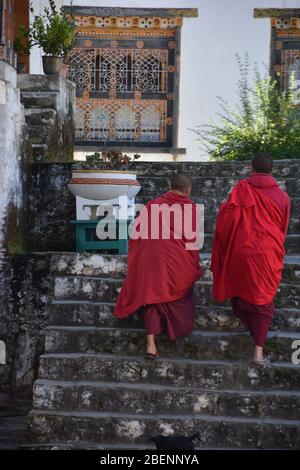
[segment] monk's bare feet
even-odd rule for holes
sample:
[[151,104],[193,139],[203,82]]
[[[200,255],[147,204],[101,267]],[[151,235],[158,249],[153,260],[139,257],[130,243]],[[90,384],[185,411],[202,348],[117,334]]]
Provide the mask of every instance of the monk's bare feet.
[[270,361],[269,361],[267,357],[264,356],[263,349],[262,347],[256,345],[254,351],[254,355],[252,361],[255,364],[263,365],[264,366],[268,365]]
[[147,344],[146,355],[147,355],[155,357],[157,356],[157,350],[155,342],[155,336],[153,335],[147,335]]

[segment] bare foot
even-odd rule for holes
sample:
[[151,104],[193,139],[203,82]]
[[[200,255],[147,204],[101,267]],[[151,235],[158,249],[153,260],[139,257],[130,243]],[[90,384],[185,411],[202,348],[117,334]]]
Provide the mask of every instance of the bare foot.
[[147,335],[147,345],[146,354],[148,354],[152,356],[156,356],[157,354],[157,350],[155,342],[155,338],[154,335]]
[[252,360],[253,363],[266,366],[266,365],[270,364],[270,362],[268,358],[264,356],[263,349],[263,348],[259,346],[255,346],[253,359]]

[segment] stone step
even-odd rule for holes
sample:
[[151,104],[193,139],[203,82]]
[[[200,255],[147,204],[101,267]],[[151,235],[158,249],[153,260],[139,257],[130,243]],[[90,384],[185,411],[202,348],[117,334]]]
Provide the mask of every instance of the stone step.
[[[55,301],[50,305],[49,322],[50,325],[67,326],[93,326],[116,327],[128,328],[129,327],[144,327],[142,308],[140,313],[129,316],[121,321],[112,315],[115,304],[111,303],[107,303],[83,301],[70,301]],[[196,311],[196,316],[195,327],[201,330],[231,331],[235,331],[239,323],[236,317],[233,315],[231,307],[221,307],[213,306],[209,307],[203,306],[197,306]],[[270,329],[273,331],[299,331],[300,327],[300,309],[277,309]]]
[[300,420],[300,392],[273,391],[267,392],[224,390],[219,391],[196,388],[135,383],[92,382],[37,380],[34,386],[34,400],[33,404],[35,409],[61,410],[65,411],[70,410],[86,411],[121,412],[125,410],[129,413],[157,415],[155,414],[207,414],[212,415],[265,418],[294,419]]
[[[226,199],[234,186],[240,180],[235,176],[219,177],[215,176],[209,177],[201,177],[197,176],[190,176],[192,183],[192,187],[191,200],[195,199],[199,200],[210,197],[221,199]],[[139,198],[152,199],[156,195],[164,193],[170,189],[171,177],[167,177],[164,175],[150,178],[139,175],[138,179],[141,184],[141,189],[138,196]],[[277,178],[277,181],[282,189],[288,192],[289,195],[293,197],[300,197],[300,178],[292,176],[287,178]]]
[[[64,253],[53,253],[51,260],[51,271],[53,275],[98,277],[103,278],[105,277],[121,279],[125,277],[127,270],[127,255],[111,255],[84,253]],[[285,255],[283,275],[283,282],[300,284],[300,255]],[[212,274],[209,268],[211,255],[202,251],[200,255],[202,270],[201,280],[212,280]]]
[[53,132],[53,124],[47,123],[49,124],[42,124],[41,122],[41,125],[28,125],[27,128],[28,135],[30,142],[30,143],[37,144],[44,144],[48,142],[49,140],[49,136],[51,136]]
[[[250,161],[238,162],[239,161],[221,162],[190,162],[186,161],[178,162],[152,162],[147,165],[145,162],[140,162],[138,161],[133,164],[133,169],[140,175],[147,178],[151,177],[155,178],[163,176],[166,177],[170,177],[178,172],[183,172],[189,175],[196,175],[199,177],[217,177],[232,178],[234,174],[235,177],[244,178],[250,175]],[[275,177],[284,179],[287,178],[300,176],[300,167],[297,160],[287,159],[289,160],[275,160],[272,173]]]
[[31,147],[31,158],[32,162],[37,163],[42,162],[47,154],[49,148],[47,144],[32,144]]
[[56,110],[50,108],[40,109],[30,108],[32,109],[26,109],[25,112],[25,116],[26,122],[30,127],[39,126],[39,127],[44,125],[47,126],[53,126],[54,123],[56,118],[57,118],[57,114]]
[[289,363],[271,363],[271,367],[263,368],[249,362],[227,361],[223,358],[218,361],[199,360],[176,358],[159,358],[154,361],[145,360],[143,355],[135,356],[108,354],[97,354],[66,353],[62,354],[44,354],[40,358],[39,378],[55,380],[83,380],[88,381],[95,380],[124,383],[125,382],[193,387],[205,389],[260,390],[289,390],[300,391],[300,366]]
[[[144,445],[140,444],[124,444],[120,442],[115,443],[105,442],[100,444],[95,442],[87,441],[78,441],[66,442],[50,442],[38,444],[25,444],[19,447],[22,450],[86,450],[127,450],[125,451],[134,450],[138,450],[142,451],[147,450],[156,450],[154,443],[150,442]],[[194,447],[197,449],[197,446]]]
[[200,446],[223,447],[266,448],[295,449],[300,447],[300,420],[288,420],[227,417],[223,416],[191,415],[167,415],[163,414],[154,416],[123,413],[70,411],[32,410],[29,417],[29,439],[34,442],[45,442],[53,440],[64,441],[80,440],[102,442],[108,441],[115,442],[146,444],[151,437],[161,434],[182,434],[189,435],[199,431],[201,438]]
[[[125,451],[134,450],[141,450],[139,451],[149,450],[156,451],[156,446],[151,441],[144,444],[127,443],[119,442],[105,442],[99,443],[88,441],[76,440],[78,441],[66,442],[51,442],[36,444],[24,444],[20,446],[20,449],[29,450],[127,450]],[[199,441],[195,440],[194,443],[194,450],[221,450],[215,447],[209,447],[203,446],[200,448],[197,443]],[[235,448],[223,447],[222,450],[236,450]],[[249,450],[255,450],[253,449],[246,449]],[[244,450],[240,448],[239,450]]]
[[[55,278],[54,295],[55,299],[60,300],[85,300],[101,302],[115,302],[122,286],[123,281],[120,279],[109,278],[83,277],[79,276],[71,277],[60,276]],[[275,299],[275,304],[277,308],[298,308],[300,304],[300,284],[293,284],[281,283]],[[198,305],[205,305],[207,306],[216,305],[211,293],[212,285],[211,281],[201,281],[196,283],[195,287],[196,301]],[[229,305],[229,302],[220,305]]]
[[[18,87],[21,89],[21,93],[28,92],[26,93],[47,92],[45,93],[52,92],[61,92],[62,84],[64,80],[61,76],[57,75],[53,75],[49,80],[49,76],[43,75],[39,75],[31,74],[29,75],[23,74],[18,77]],[[279,166],[280,169],[280,163]]]
[[[114,354],[126,354],[130,355],[143,354],[145,346],[145,333],[144,329],[132,328],[123,329],[117,328],[50,326],[46,328],[45,350],[49,353],[83,353],[96,352]],[[251,357],[253,343],[248,333],[202,332],[196,330],[188,337],[181,338],[172,343],[163,337],[157,339],[158,348],[162,357],[173,357],[197,359],[215,359],[246,360]],[[293,351],[292,347],[294,340],[300,340],[300,333],[270,332],[265,350],[273,361],[285,361],[290,363]]]
[[36,108],[41,110],[46,108],[57,109],[57,101],[59,97],[58,92],[54,91],[47,91],[45,92],[42,91],[38,92],[21,92],[21,101],[26,109],[31,109]]

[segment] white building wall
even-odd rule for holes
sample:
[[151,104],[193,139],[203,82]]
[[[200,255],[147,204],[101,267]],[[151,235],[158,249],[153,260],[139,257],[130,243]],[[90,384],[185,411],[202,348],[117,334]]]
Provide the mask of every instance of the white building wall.
[[3,244],[6,233],[6,223],[9,211],[13,208],[18,209],[22,208],[22,179],[20,169],[22,135],[24,123],[24,110],[20,100],[20,91],[17,87],[17,75],[15,69],[10,65],[4,61],[0,61],[0,146],[1,150],[0,167],[0,272],[2,265],[1,257],[3,253]]
[[[270,19],[253,19],[253,8],[287,8],[300,7],[300,0],[150,0],[105,0],[74,0],[74,5],[99,6],[142,7],[165,7],[174,8],[178,7],[199,8],[199,18],[185,18],[182,30],[181,64],[180,105],[179,138],[179,146],[187,149],[187,160],[207,159],[201,154],[195,135],[189,130],[213,117],[218,110],[218,103],[217,96],[221,96],[231,102],[236,102],[236,83],[238,79],[238,70],[235,58],[236,53],[242,55],[248,53],[251,61],[257,62],[263,70],[263,63],[269,64],[270,28]],[[41,73],[41,62],[39,53],[35,52],[31,58],[31,73]],[[32,2],[40,8],[48,0],[35,0]],[[56,0],[60,3],[69,4],[69,0]]]

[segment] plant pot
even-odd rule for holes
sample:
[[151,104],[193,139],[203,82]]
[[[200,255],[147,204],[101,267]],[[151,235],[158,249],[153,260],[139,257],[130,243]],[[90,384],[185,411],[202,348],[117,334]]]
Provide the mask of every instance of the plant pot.
[[60,74],[63,78],[67,79],[69,71],[69,65],[64,63],[62,63],[60,70]]
[[73,195],[92,200],[100,201],[114,199],[126,195],[129,199],[133,199],[141,189],[141,187],[134,172],[101,170],[74,170],[72,173],[72,177],[68,184],[68,188]]
[[63,61],[62,57],[52,56],[44,56],[42,57],[43,61],[43,69],[45,74],[48,75],[59,75],[61,70],[62,62]]

